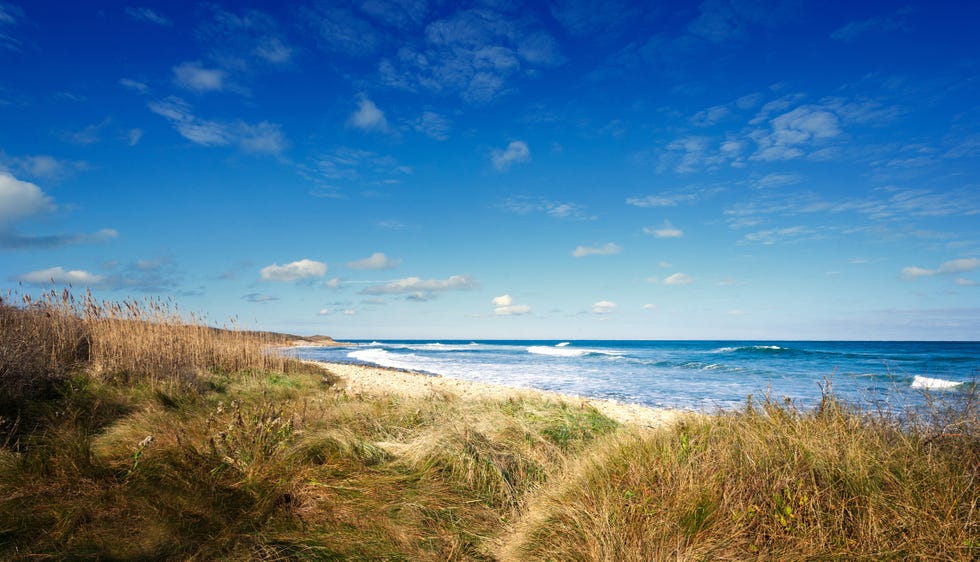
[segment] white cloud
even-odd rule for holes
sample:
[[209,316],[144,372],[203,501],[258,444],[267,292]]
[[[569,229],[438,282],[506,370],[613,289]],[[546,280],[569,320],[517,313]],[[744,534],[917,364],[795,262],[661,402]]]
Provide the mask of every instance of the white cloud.
[[744,315],[747,313],[743,310],[739,309],[732,309],[727,311],[727,314],[735,316],[739,316]]
[[260,273],[262,280],[278,281],[287,282],[325,276],[328,269],[328,265],[322,262],[307,259],[303,259],[298,261],[282,265],[274,263],[261,269]]
[[909,266],[902,269],[903,276],[907,278],[912,279],[925,276],[933,276],[938,272],[935,270],[931,270],[923,268],[916,266]]
[[23,235],[10,230],[0,230],[0,248],[12,250],[25,250],[48,249],[67,246],[107,242],[118,237],[118,233],[112,229],[102,229],[94,233],[88,234],[61,234],[39,235]]
[[641,197],[631,197],[626,200],[626,204],[636,207],[672,207],[681,203],[690,203],[697,199],[696,195],[689,193],[663,193],[656,195],[645,195]]
[[678,238],[683,236],[683,231],[673,226],[670,222],[665,220],[662,228],[656,228],[646,227],[643,229],[644,233],[652,235],[657,238]]
[[[454,10],[446,17],[424,25],[424,42],[403,44],[394,55],[384,58],[377,67],[382,80],[388,86],[413,92],[422,91],[435,94],[456,94],[468,103],[485,104],[513,91],[509,86],[510,77],[533,75],[539,67],[550,67],[564,62],[557,43],[529,12],[513,17],[494,6],[484,5],[476,8]],[[345,22],[341,26],[351,30],[360,22]],[[373,51],[381,40],[377,38],[372,44],[363,46]],[[332,32],[334,37],[344,37],[344,32]],[[368,49],[360,48],[357,54],[363,54]],[[505,7],[506,12],[518,14]]]
[[6,168],[8,173],[23,175],[34,178],[49,180],[60,180],[76,172],[89,169],[89,164],[85,161],[78,161],[60,160],[48,155],[31,155],[19,157],[13,157],[0,150],[0,173]]
[[330,289],[340,289],[343,285],[343,281],[339,278],[334,278],[323,282],[323,286]]
[[765,245],[771,245],[784,242],[793,243],[815,236],[815,232],[810,228],[802,226],[795,226],[778,229],[768,229],[745,234],[739,244],[757,243]]
[[200,61],[192,61],[183,63],[172,68],[176,84],[181,87],[199,93],[203,93],[223,90],[225,87],[226,74],[224,70],[204,68]]
[[788,174],[770,173],[754,182],[754,186],[761,189],[781,187],[796,184],[802,181],[802,177],[796,174]]
[[401,259],[394,259],[388,258],[384,253],[376,252],[369,257],[359,260],[347,263],[347,267],[354,269],[369,269],[374,270],[391,269],[397,266],[401,263]]
[[357,311],[353,309],[345,309],[342,313],[343,315],[350,316],[357,315]]
[[579,204],[553,201],[541,198],[521,197],[508,198],[498,206],[504,211],[522,215],[539,212],[555,218],[587,220],[591,218],[585,212],[585,207]]
[[240,148],[246,153],[277,155],[282,153],[289,145],[279,125],[263,121],[255,125],[239,122],[234,132],[237,137]]
[[254,54],[268,62],[276,64],[280,64],[288,62],[292,56],[293,50],[276,37],[265,37],[259,41],[258,45],[252,50]]
[[143,131],[138,128],[133,128],[128,132],[127,137],[129,146],[134,146],[138,144],[141,139],[143,135]]
[[666,277],[663,281],[663,285],[685,285],[693,283],[694,279],[686,274],[680,273],[676,273]]
[[148,92],[149,88],[146,84],[138,81],[126,78],[119,79],[119,84],[126,88],[137,92],[141,94]]
[[700,127],[710,127],[720,122],[731,114],[731,110],[727,106],[718,105],[699,112],[690,118],[690,122],[694,125]]
[[358,103],[358,108],[355,112],[351,114],[348,120],[348,125],[369,132],[388,132],[388,124],[384,114],[371,100],[362,95]]
[[492,164],[496,170],[502,172],[507,170],[515,163],[524,163],[529,162],[531,158],[528,145],[522,141],[512,141],[505,150],[495,149],[491,155]]
[[614,312],[619,307],[616,303],[611,301],[603,300],[604,301],[599,301],[593,304],[591,309],[592,313],[597,314],[608,314]]
[[66,131],[61,135],[66,141],[80,145],[85,146],[97,143],[101,141],[101,133],[111,122],[111,118],[107,118],[100,122],[91,124],[77,131]]
[[939,267],[939,273],[944,274],[953,274],[969,272],[980,268],[980,259],[974,258],[965,258],[963,259],[958,259],[945,262]]
[[655,310],[658,308],[656,304],[644,304],[642,308],[645,310]]
[[169,120],[180,135],[194,143],[204,146],[224,146],[236,143],[244,153],[278,155],[288,147],[289,143],[282,131],[280,125],[263,121],[254,125],[240,121],[229,123],[200,119],[193,114],[189,104],[179,97],[170,96],[163,100],[150,102],[148,106],[151,111]]
[[247,293],[249,294],[243,295],[242,299],[254,303],[263,303],[275,301],[280,299],[277,297],[268,295],[260,293]]
[[625,202],[629,205],[645,208],[676,206],[682,204],[687,204],[694,203],[712,196],[722,191],[723,188],[717,187],[712,187],[700,188],[696,186],[690,186],[684,189],[675,191],[669,191],[643,196],[636,196],[627,198]]
[[17,280],[21,282],[36,285],[46,285],[51,283],[60,284],[95,285],[101,284],[105,281],[105,277],[82,270],[66,270],[60,266],[31,272],[19,276]]
[[426,300],[431,297],[432,293],[456,290],[465,290],[475,288],[477,284],[476,280],[467,275],[454,275],[445,280],[430,279],[424,280],[418,277],[410,277],[397,280],[381,285],[362,289],[361,294],[373,295],[402,294],[417,297],[413,300]]
[[957,278],[953,281],[958,285],[963,286],[977,286],[978,284],[976,281],[968,279],[962,278]]
[[330,314],[330,310],[325,308],[321,309],[320,309],[317,314],[320,316],[325,316]]
[[830,37],[835,40],[846,42],[850,42],[854,41],[866,33],[873,32],[908,31],[906,17],[910,12],[907,8],[894,15],[884,16],[876,16],[868,19],[852,21],[842,26],[831,33]]
[[944,262],[936,269],[928,269],[916,266],[909,266],[902,269],[902,276],[908,279],[913,279],[921,277],[940,275],[952,275],[964,273],[980,269],[980,259],[976,258],[963,258]]
[[621,253],[622,248],[616,244],[611,242],[601,246],[595,247],[583,246],[579,246],[572,252],[572,256],[578,258],[594,255],[612,255]]
[[0,228],[15,221],[38,214],[54,212],[57,208],[52,198],[47,195],[36,185],[32,183],[18,180],[7,172],[0,171]]
[[167,26],[171,25],[171,21],[166,17],[150,8],[146,7],[126,7],[125,10],[128,15],[135,20],[142,21]]
[[799,158],[807,155],[807,151],[841,134],[840,119],[837,114],[826,107],[815,105],[802,105],[769,120],[769,129],[758,129],[748,135],[758,144],[758,150],[751,158],[755,160],[772,161]]
[[452,127],[451,121],[443,115],[430,111],[425,111],[413,124],[413,128],[417,131],[437,140],[447,140]]
[[526,305],[518,305],[513,303],[513,298],[508,294],[492,298],[492,303],[495,307],[494,314],[498,316],[513,316],[530,314],[531,310],[530,306]]

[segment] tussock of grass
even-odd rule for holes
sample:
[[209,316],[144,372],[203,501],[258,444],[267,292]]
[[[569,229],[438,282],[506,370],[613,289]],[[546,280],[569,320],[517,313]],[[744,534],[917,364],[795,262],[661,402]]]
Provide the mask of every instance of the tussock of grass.
[[583,459],[569,479],[553,484],[527,505],[526,515],[506,546],[504,558],[572,560],[723,559],[880,558],[970,560],[980,555],[980,520],[977,479],[980,474],[980,429],[975,402],[968,402],[956,414],[958,434],[937,440],[932,426],[901,424],[886,417],[856,413],[828,397],[820,408],[804,412],[768,401],[737,413],[691,418],[667,431],[644,434],[624,432]]
[[463,400],[449,393],[433,398],[348,396],[331,372],[266,352],[283,336],[213,329],[177,313],[172,303],[95,304],[87,295],[78,305],[69,293],[49,293],[42,300],[0,304],[0,540],[0,559],[240,559],[485,560],[502,559],[642,560],[666,558],[915,558],[974,559],[978,556],[977,483],[980,441],[975,402],[937,404],[921,415],[902,418],[854,413],[831,399],[811,413],[767,402],[742,412],[689,418],[675,427],[643,432],[617,424],[591,408],[543,399]]

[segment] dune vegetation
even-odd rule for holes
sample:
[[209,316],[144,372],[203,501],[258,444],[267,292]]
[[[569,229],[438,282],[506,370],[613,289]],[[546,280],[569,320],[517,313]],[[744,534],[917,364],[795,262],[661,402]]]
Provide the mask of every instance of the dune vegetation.
[[923,559],[974,560],[980,558],[980,426],[975,386],[914,412],[859,411],[828,396],[812,411],[767,398],[735,412],[682,416],[672,425],[647,430],[620,424],[587,406],[545,398],[466,399],[448,392],[430,399],[349,393],[342,379],[324,367],[289,359],[269,349],[286,342],[287,336],[208,326],[207,319],[182,314],[171,301],[104,303],[64,291],[34,299],[8,294],[0,305],[0,558],[7,559],[505,560],[814,559]]

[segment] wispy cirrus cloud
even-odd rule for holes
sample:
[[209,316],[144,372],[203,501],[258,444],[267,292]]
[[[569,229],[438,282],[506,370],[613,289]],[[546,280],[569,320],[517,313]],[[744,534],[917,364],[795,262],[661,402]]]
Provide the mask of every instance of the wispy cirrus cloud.
[[37,235],[23,234],[11,229],[0,229],[0,249],[9,250],[40,250],[79,245],[102,243],[118,238],[118,232],[113,229],[102,229],[93,233],[71,234],[66,233]]
[[180,87],[197,93],[220,92],[227,86],[227,72],[221,69],[204,67],[201,61],[189,61],[173,67],[174,82]]
[[249,293],[242,296],[242,299],[248,302],[255,303],[262,303],[271,302],[275,301],[280,300],[279,297],[272,296],[267,294],[252,292],[254,293]]
[[0,4],[0,47],[9,51],[17,52],[21,50],[21,40],[14,36],[9,29],[18,26],[25,16],[23,10],[19,7],[5,2]]
[[454,275],[444,280],[436,279],[423,279],[419,277],[409,277],[362,289],[359,294],[370,295],[405,295],[408,300],[421,301],[431,300],[437,293],[450,291],[469,290],[478,287],[478,282],[469,275]]
[[452,129],[452,122],[445,116],[432,111],[425,111],[421,116],[411,123],[412,128],[421,133],[431,138],[442,141],[447,140]]
[[535,213],[542,213],[554,218],[587,220],[594,218],[586,214],[584,205],[573,203],[554,201],[538,197],[518,196],[507,198],[497,206],[502,210],[513,214],[525,215]]
[[0,150],[0,171],[6,168],[14,173],[36,179],[52,181],[58,181],[79,172],[90,169],[89,163],[83,160],[63,160],[44,154],[38,154],[23,156],[11,156]]
[[905,8],[893,14],[876,16],[865,19],[851,21],[838,28],[830,34],[831,39],[844,42],[852,42],[867,34],[874,33],[883,33],[895,31],[909,31],[908,17],[913,11],[909,8]]
[[123,87],[127,89],[131,90],[137,93],[142,94],[149,92],[150,88],[146,83],[135,80],[128,78],[123,78],[119,80],[119,84]]
[[942,263],[938,268],[932,269],[923,268],[918,266],[908,266],[902,269],[902,276],[907,279],[916,279],[922,277],[928,277],[940,275],[955,275],[970,272],[980,269],[980,259],[976,258],[960,258]]
[[683,189],[662,191],[656,194],[628,197],[625,202],[629,205],[642,208],[670,207],[685,204],[691,204],[711,197],[721,192],[724,188],[716,186],[704,187],[692,186]]
[[151,23],[164,26],[168,26],[172,25],[171,19],[151,8],[145,7],[126,7],[125,11],[128,16],[134,20]]
[[[421,38],[400,47],[395,55],[383,58],[378,68],[381,80],[388,85],[399,89],[459,95],[466,103],[487,104],[510,90],[510,82],[524,70],[554,66],[564,62],[558,43],[545,28],[526,15],[512,18],[503,12],[487,7],[461,10],[426,24]],[[377,42],[368,45],[357,45],[373,52],[377,47]]]
[[622,247],[614,243],[610,242],[600,246],[577,246],[572,253],[572,257],[579,258],[596,255],[602,256],[618,254],[622,252]]
[[252,124],[241,121],[227,122],[202,119],[194,115],[189,104],[179,97],[170,96],[162,100],[150,102],[148,106],[152,112],[165,118],[171,123],[180,135],[194,143],[203,146],[218,146],[237,145],[242,152],[278,156],[289,147],[289,143],[280,125],[264,121]]

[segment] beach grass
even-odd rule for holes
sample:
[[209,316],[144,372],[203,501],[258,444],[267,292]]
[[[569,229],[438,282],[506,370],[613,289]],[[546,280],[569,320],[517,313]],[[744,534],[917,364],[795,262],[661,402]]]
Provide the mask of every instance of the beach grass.
[[976,559],[980,554],[980,435],[976,397],[968,392],[951,394],[916,413],[858,411],[827,396],[819,407],[806,411],[776,400],[749,401],[741,411],[707,415],[684,415],[655,429],[617,423],[583,401],[533,394],[468,397],[443,389],[426,394],[357,392],[327,367],[292,360],[268,349],[286,342],[287,336],[208,326],[205,319],[182,314],[171,301],[105,303],[54,291],[34,300],[5,296],[0,315],[0,559],[513,560],[794,559]]

